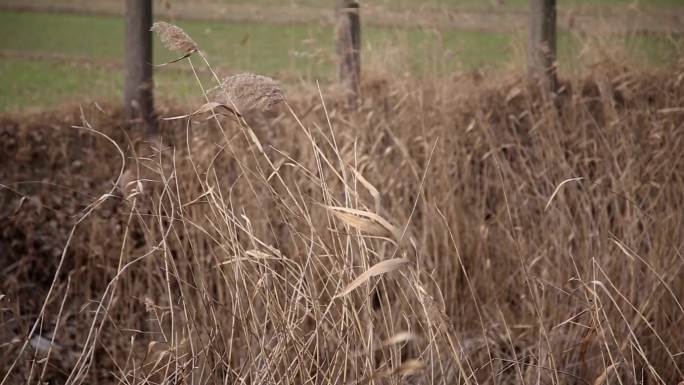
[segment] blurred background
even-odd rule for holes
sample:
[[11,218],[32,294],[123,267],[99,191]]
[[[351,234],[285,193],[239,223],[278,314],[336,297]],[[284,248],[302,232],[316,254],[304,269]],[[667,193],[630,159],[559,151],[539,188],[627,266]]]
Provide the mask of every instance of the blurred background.
[[[0,112],[53,109],[90,101],[120,102],[123,82],[124,2],[119,0],[0,0]],[[362,54],[365,76],[390,72],[398,77],[440,77],[469,72],[493,72],[524,71],[528,1],[523,0],[375,0],[362,2]],[[154,19],[177,23],[196,40],[215,68],[223,75],[246,71],[268,75],[288,84],[332,81],[335,75],[334,2],[318,0],[201,0],[192,2],[154,1]],[[684,3],[680,0],[563,0],[558,2],[558,60],[560,74],[579,74],[603,55],[644,68],[672,65],[680,53],[684,26]],[[196,96],[192,72],[185,66],[168,66],[155,72],[156,98],[162,102],[177,103]],[[161,63],[174,57],[155,40],[154,62]]]

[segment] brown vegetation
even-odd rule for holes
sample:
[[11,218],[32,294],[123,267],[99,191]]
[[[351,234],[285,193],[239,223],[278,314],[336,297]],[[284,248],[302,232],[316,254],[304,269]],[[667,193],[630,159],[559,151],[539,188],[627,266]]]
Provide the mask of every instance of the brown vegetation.
[[[363,83],[363,104],[354,112],[324,91],[325,106],[317,93],[290,95],[278,114],[253,114],[242,119],[206,120],[199,116],[161,123],[162,143],[148,144],[114,124],[120,119],[93,109],[67,116],[49,115],[0,121],[0,267],[0,373],[11,384],[41,377],[52,382],[133,383],[353,384],[357,383],[484,384],[676,383],[683,379],[682,285],[684,209],[682,143],[684,139],[684,67],[668,73],[642,73],[608,63],[598,67],[591,78],[565,82],[561,95],[550,100],[526,89],[523,81],[464,77],[435,83],[380,78]],[[37,336],[54,341],[49,360],[42,359],[46,351]]]

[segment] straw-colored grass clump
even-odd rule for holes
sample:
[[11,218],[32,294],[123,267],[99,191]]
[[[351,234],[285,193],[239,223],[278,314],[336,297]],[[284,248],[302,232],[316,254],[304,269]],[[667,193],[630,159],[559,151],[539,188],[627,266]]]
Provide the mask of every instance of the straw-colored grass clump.
[[[80,112],[56,129],[52,117],[36,123],[3,121],[0,130],[0,181],[48,181],[44,183],[9,183],[3,187],[0,266],[0,376],[8,383],[224,384],[419,385],[454,384],[676,384],[683,380],[683,284],[684,172],[684,114],[676,106],[684,105],[684,68],[671,73],[646,73],[606,64],[592,77],[567,81],[562,94],[547,99],[514,77],[494,82],[465,76],[436,82],[388,79],[363,86],[364,103],[351,111],[343,100],[288,92],[289,109],[246,119],[197,119],[193,113],[162,123],[162,145],[151,149],[95,110]],[[268,109],[285,99],[273,79],[243,73],[215,83],[203,113],[225,104],[239,109]],[[103,128],[103,134],[70,128],[73,124]],[[268,133],[268,145],[258,145],[262,131]],[[31,167],[15,167],[17,159],[31,162]]]

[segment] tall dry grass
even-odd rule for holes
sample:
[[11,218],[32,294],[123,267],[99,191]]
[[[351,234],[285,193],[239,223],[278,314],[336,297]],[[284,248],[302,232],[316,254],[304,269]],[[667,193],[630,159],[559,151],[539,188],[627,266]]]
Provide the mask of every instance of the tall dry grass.
[[[209,116],[216,103],[188,109],[198,114],[162,123],[163,137],[151,144],[111,125],[116,119],[93,109],[71,117],[80,128],[49,127],[51,118],[39,118],[36,124],[4,122],[2,159],[2,176],[2,281],[0,285],[0,373],[3,383],[240,384],[522,384],[673,384],[683,380],[682,283],[684,206],[683,181],[684,65],[665,73],[649,73],[606,62],[589,78],[567,81],[561,94],[553,99],[529,90],[520,78],[490,79],[467,75],[440,81],[381,78],[366,80],[359,110],[349,110],[340,98],[324,91],[293,95],[275,111]],[[225,105],[240,109],[227,92]],[[207,60],[197,51],[187,61]],[[214,85],[202,84],[202,94]]]

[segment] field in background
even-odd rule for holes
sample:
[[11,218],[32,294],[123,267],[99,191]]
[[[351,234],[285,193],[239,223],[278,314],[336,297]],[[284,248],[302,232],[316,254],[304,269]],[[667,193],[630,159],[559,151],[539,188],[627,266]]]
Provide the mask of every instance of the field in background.
[[[0,55],[3,59],[0,85],[7,91],[0,95],[0,111],[37,110],[92,100],[115,102],[120,99],[123,25],[120,16],[96,14],[88,15],[0,10]],[[499,25],[484,25],[477,31],[477,24],[470,21],[466,30],[444,25],[442,20],[433,28],[414,26],[365,26],[363,33],[363,57],[365,74],[390,71],[398,76],[441,77],[474,70],[523,72],[526,35],[523,30],[507,31]],[[291,84],[301,81],[310,84],[317,80],[326,83],[334,76],[334,53],[332,28],[324,17],[318,22],[294,22],[287,24],[271,22],[267,15],[264,21],[244,10],[246,18],[243,22],[182,20],[178,23],[189,31],[223,74],[245,71],[266,74]],[[576,73],[598,56],[622,55],[624,62],[639,66],[659,66],[672,64],[681,49],[681,34],[596,31],[592,33],[566,30],[561,33],[559,45],[561,72],[567,74]],[[181,100],[188,101],[194,94],[186,92],[194,80],[189,71],[169,71],[164,68],[157,71],[156,83],[161,91],[158,96],[162,101]],[[502,4],[486,3],[505,13],[508,7],[520,6],[520,0]],[[154,61],[161,63],[173,57],[157,47]],[[77,5],[85,13],[89,7],[78,1],[61,1],[50,5]],[[118,7],[120,2],[101,1],[89,3],[90,8],[101,4]],[[321,3],[287,2],[279,6],[311,6]],[[442,2],[447,6],[469,6],[474,2]],[[649,3],[649,7],[675,5],[667,0],[656,3]],[[424,2],[414,6],[418,11],[438,2]],[[23,4],[45,6],[46,2],[32,1]],[[428,13],[421,16],[427,24],[432,14]],[[599,5],[595,4],[583,11],[588,14]],[[525,16],[511,14],[516,23]],[[403,23],[404,15],[389,23]],[[382,8],[383,3],[373,3],[371,7]],[[214,5],[228,2],[207,1]],[[600,4],[607,5],[618,2],[607,1]],[[250,3],[255,9],[261,3]]]
[[[0,111],[40,102],[29,98],[38,87],[42,90],[42,98],[72,96],[76,98],[118,94],[120,90],[123,24],[118,17],[16,12],[0,12],[0,36],[4,50],[11,51],[12,59],[3,64],[6,68],[2,81],[6,89],[15,90],[19,93],[5,93],[0,99]],[[334,72],[334,53],[332,27],[321,25],[279,25],[256,23],[231,23],[188,21],[180,23],[196,40],[222,72],[251,71],[291,80],[304,79],[310,82],[317,79],[327,82]],[[511,38],[502,33],[446,31],[442,34],[419,29],[404,30],[371,27],[364,30],[365,60],[367,64],[378,58],[396,73],[432,70],[432,63],[440,66],[438,70],[442,73],[462,67],[468,69],[484,66],[499,66],[505,58],[510,57]],[[184,97],[182,90],[166,88],[168,78],[182,79],[181,84],[193,80],[190,71],[168,73],[166,68],[158,70],[157,85],[178,97]],[[78,86],[80,93],[69,93],[62,83],[75,75],[82,81]],[[157,45],[155,52],[155,62],[161,63],[174,58]],[[65,78],[60,73],[65,65],[77,68],[85,66],[86,70]],[[41,67],[42,76],[32,78],[30,67]],[[442,52],[442,46],[450,48],[451,53]],[[63,61],[54,66],[55,57]],[[32,59],[21,55],[33,54]],[[386,63],[387,54],[392,60]]]

